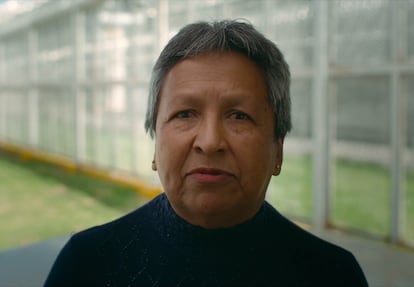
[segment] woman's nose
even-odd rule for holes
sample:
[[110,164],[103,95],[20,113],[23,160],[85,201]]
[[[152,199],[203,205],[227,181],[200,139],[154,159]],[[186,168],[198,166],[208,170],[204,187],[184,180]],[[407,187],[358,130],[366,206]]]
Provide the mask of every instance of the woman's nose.
[[199,152],[209,154],[225,151],[227,146],[225,129],[223,125],[220,120],[216,119],[206,119],[201,121],[194,141],[194,147],[198,153]]

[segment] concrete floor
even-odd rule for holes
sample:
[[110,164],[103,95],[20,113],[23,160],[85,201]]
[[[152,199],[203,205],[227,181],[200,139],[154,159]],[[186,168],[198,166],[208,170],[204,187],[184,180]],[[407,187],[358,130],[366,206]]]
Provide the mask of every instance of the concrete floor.
[[317,235],[323,238],[347,249],[352,252],[360,264],[368,280],[369,286],[388,287],[414,287],[414,250],[400,247],[383,242],[346,234],[336,230],[330,230]]
[[62,247],[69,237],[62,237],[26,246],[1,252],[0,253],[0,287],[32,287],[42,286],[55,259],[59,251]]
[[[365,273],[370,286],[387,287],[414,286],[414,251],[401,248],[381,242],[348,235],[335,231],[330,230],[319,234],[319,236],[339,245],[344,247],[354,253]],[[62,237],[15,249],[0,252],[0,287],[19,287],[42,286],[43,283],[59,251],[69,237]]]

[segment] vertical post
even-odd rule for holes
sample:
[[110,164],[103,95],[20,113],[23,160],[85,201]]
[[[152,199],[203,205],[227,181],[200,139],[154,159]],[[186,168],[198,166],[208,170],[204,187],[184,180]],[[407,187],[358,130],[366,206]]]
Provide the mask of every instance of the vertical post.
[[5,81],[6,75],[6,65],[5,48],[4,41],[0,41],[0,87],[2,87],[0,90],[0,102],[0,141],[5,140],[6,134],[6,96],[4,87],[6,83],[6,79]]
[[84,77],[84,63],[83,52],[84,40],[83,27],[84,15],[82,10],[81,12],[78,8],[73,11],[72,23],[73,31],[73,67],[72,89],[74,97],[74,113],[73,117],[75,124],[74,136],[75,152],[75,158],[76,162],[80,162],[85,159],[85,112],[84,110],[85,106],[84,93],[81,84]]
[[399,17],[400,5],[390,5],[391,13],[391,30],[390,37],[393,67],[391,70],[390,93],[390,106],[391,110],[390,115],[390,130],[391,156],[390,170],[391,174],[390,189],[390,207],[391,211],[390,228],[391,228],[390,232],[391,242],[398,242],[400,238],[402,222],[402,198],[404,169],[403,164],[403,143],[404,145],[403,119],[405,113],[401,104],[400,86],[399,79],[400,79],[398,66],[399,44],[399,37],[400,33],[399,28]]
[[30,28],[28,32],[28,53],[29,75],[28,84],[29,82],[28,93],[28,125],[29,129],[28,133],[28,144],[33,148],[37,147],[38,143],[39,110],[38,88],[37,85],[38,78],[37,59],[37,42],[38,36],[37,32],[34,28]]
[[329,167],[330,163],[330,144],[329,140],[328,107],[328,34],[328,1],[320,0],[314,2],[315,7],[314,28],[314,44],[313,55],[314,59],[313,76],[313,227],[316,231],[320,231],[325,227],[328,220],[329,210],[329,199],[330,177]]

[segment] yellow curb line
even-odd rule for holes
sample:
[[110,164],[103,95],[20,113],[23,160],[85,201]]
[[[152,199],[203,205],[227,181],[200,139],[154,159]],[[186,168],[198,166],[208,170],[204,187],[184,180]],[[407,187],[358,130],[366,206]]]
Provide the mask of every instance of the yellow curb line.
[[68,172],[80,172],[90,176],[121,185],[122,186],[134,189],[139,194],[148,198],[153,198],[162,192],[161,188],[153,185],[143,180],[121,172],[117,172],[101,169],[95,167],[82,164],[78,164],[71,160],[62,156],[47,153],[32,149],[28,149],[17,145],[6,143],[0,141],[0,150],[18,155],[25,160],[32,160],[49,163],[58,166],[62,167]]

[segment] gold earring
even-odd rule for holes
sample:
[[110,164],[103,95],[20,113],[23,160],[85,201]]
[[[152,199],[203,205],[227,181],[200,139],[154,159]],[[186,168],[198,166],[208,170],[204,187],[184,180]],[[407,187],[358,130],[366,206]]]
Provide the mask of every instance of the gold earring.
[[153,160],[152,163],[152,170],[155,171],[157,170],[157,168],[155,160]]

